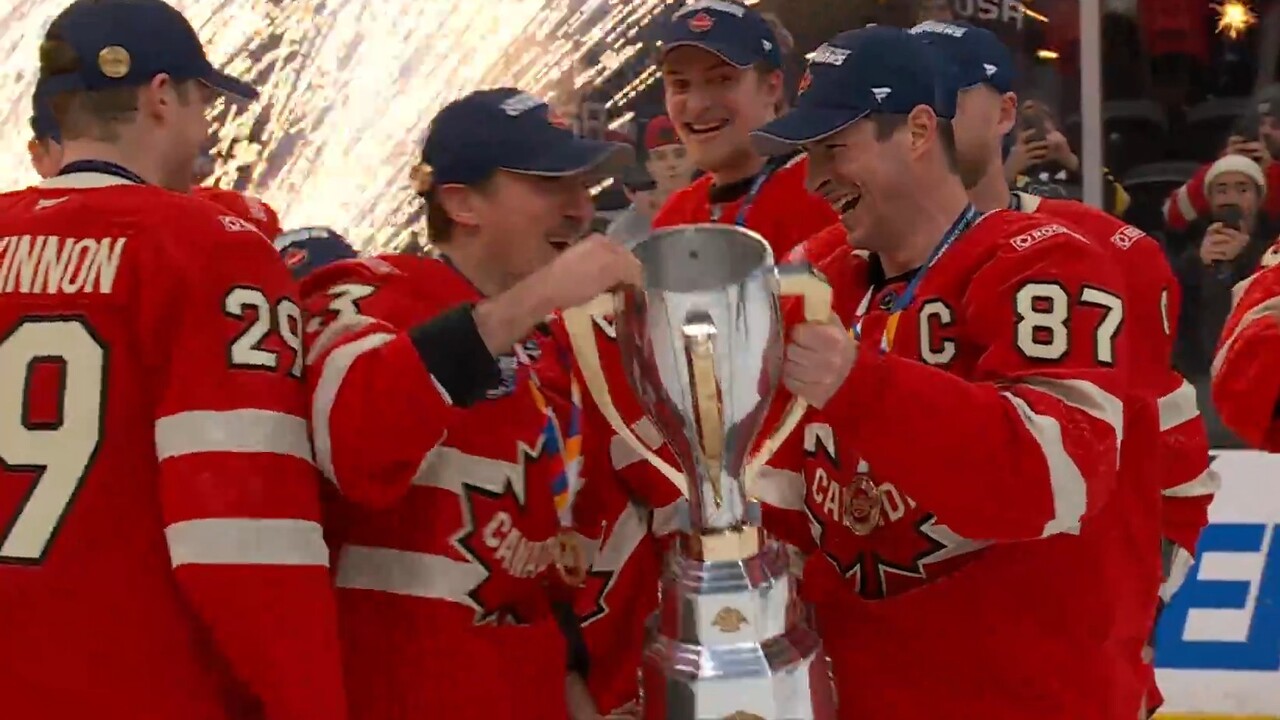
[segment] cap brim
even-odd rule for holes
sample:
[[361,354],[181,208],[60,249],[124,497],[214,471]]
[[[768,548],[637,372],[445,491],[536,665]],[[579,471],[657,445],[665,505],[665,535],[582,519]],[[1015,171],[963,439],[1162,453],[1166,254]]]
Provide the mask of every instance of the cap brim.
[[259,91],[250,84],[219,71],[215,70],[202,80],[207,84],[225,95],[244,100],[253,101],[259,97]]
[[754,131],[751,135],[753,145],[757,151],[766,156],[774,156],[786,154],[805,144],[820,140],[845,128],[869,114],[869,110],[797,108]]
[[676,40],[676,41],[664,43],[662,47],[660,57],[664,58],[669,52],[679,47],[695,47],[714,54],[732,66],[739,68],[747,68],[764,59],[758,55],[744,51],[739,47],[731,47],[727,44],[697,40]]
[[504,166],[500,169],[522,174],[549,177],[564,177],[586,173],[595,173],[603,176],[618,175],[634,161],[634,151],[628,144],[571,137],[564,142],[557,143],[552,147],[544,147],[541,153],[531,162],[522,166]]

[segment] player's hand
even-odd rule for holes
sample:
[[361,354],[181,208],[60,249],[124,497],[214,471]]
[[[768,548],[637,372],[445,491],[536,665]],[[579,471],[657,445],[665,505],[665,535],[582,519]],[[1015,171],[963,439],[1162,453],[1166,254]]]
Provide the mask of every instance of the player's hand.
[[1250,139],[1233,135],[1228,141],[1225,154],[1234,154],[1243,155],[1252,159],[1261,167],[1265,169],[1272,159],[1264,143],[1256,139]]
[[1199,256],[1205,265],[1211,265],[1216,262],[1228,262],[1234,260],[1242,251],[1249,241],[1249,237],[1241,231],[1227,227],[1220,223],[1213,223],[1209,227],[1201,244]]
[[1076,173],[1079,169],[1079,159],[1072,150],[1066,137],[1060,131],[1052,130],[1046,136],[1046,141],[1048,158],[1070,171]]
[[569,720],[600,720],[601,717],[583,679],[575,673],[569,673],[566,678],[566,700],[569,713]]
[[857,357],[859,343],[837,322],[821,323],[808,322],[797,325],[792,329],[786,350],[783,371],[783,384],[793,394],[816,408],[823,408],[846,379]]
[[595,233],[567,249],[549,265],[540,271],[539,281],[549,294],[549,301],[554,309],[562,309],[584,304],[600,294],[622,286],[640,286],[644,282],[641,264],[627,248],[601,234]]
[[1020,132],[1005,162],[1006,177],[1012,182],[1018,175],[1031,166],[1044,161],[1049,158],[1049,144],[1047,140],[1032,140],[1036,133],[1036,129],[1027,129]]

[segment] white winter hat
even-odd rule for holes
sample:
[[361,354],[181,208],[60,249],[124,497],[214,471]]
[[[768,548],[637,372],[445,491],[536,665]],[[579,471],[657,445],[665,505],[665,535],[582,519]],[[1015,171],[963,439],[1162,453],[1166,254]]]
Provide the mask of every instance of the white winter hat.
[[1235,172],[1242,174],[1250,178],[1258,185],[1260,194],[1266,190],[1266,179],[1261,167],[1252,159],[1246,156],[1237,154],[1229,154],[1220,158],[1211,165],[1205,176],[1205,187],[1211,186],[1220,174]]

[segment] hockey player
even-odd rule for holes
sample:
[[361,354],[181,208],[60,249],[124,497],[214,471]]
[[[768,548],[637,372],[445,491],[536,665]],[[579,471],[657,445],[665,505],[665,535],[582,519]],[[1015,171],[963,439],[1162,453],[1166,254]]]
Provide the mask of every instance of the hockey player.
[[679,9],[670,21],[661,26],[661,68],[667,113],[694,163],[704,174],[689,186],[673,194],[654,219],[654,227],[707,222],[731,223],[755,229],[772,245],[776,257],[782,258],[795,245],[837,219],[827,204],[807,191],[804,184],[806,162],[800,153],[769,159],[757,154],[750,141],[750,132],[776,116],[784,101],[783,57],[792,44],[789,34],[775,20],[731,0],[699,0]]
[[442,254],[439,259],[400,255],[341,262],[319,269],[302,283],[309,315],[312,422],[317,463],[345,499],[330,530],[339,544],[336,578],[352,716],[367,719],[438,717],[454,720],[558,720],[596,717],[580,681],[586,670],[575,621],[558,601],[571,599],[560,577],[576,575],[576,559],[563,551],[557,482],[570,471],[568,428],[551,412],[538,363],[553,360],[534,331],[555,309],[577,305],[621,283],[640,283],[638,263],[624,248],[598,235],[579,242],[594,212],[588,190],[594,174],[625,166],[630,161],[626,146],[580,139],[556,124],[545,101],[511,88],[477,91],[444,107],[430,125],[414,184],[426,201],[430,238]]
[[[1160,431],[1158,448],[1145,451],[1135,470],[1154,481],[1162,491],[1161,522],[1166,553],[1164,585],[1160,590],[1161,601],[1166,603],[1184,579],[1193,559],[1198,536],[1208,521],[1208,507],[1221,481],[1209,466],[1207,430],[1197,408],[1195,390],[1172,366],[1173,341],[1180,301],[1179,287],[1160,244],[1138,229],[1105,212],[1076,201],[1041,198],[1023,193],[1010,193],[1001,168],[1000,139],[1014,127],[1018,102],[1013,90],[1013,57],[991,31],[966,25],[926,22],[911,30],[940,52],[957,85],[955,129],[960,174],[975,205],[983,211],[1006,208],[1035,211],[1060,219],[1110,251],[1125,280],[1129,302],[1124,319],[1124,332],[1130,336],[1129,371],[1133,388],[1142,400],[1156,404]],[[1152,713],[1161,702],[1154,685],[1154,670],[1148,667],[1153,685],[1148,707]]]
[[258,197],[233,190],[214,187],[198,187],[193,190],[193,195],[219,206],[250,223],[267,239],[274,241],[281,232],[280,222],[277,214],[273,208]]
[[1126,381],[1111,362],[1127,350],[1117,328],[1125,308],[1122,279],[1099,248],[1047,216],[998,210],[982,215],[970,203],[957,171],[949,104],[930,47],[901,29],[877,26],[838,35],[811,55],[811,84],[793,111],[757,132],[761,150],[778,154],[803,145],[810,155],[811,184],[826,181],[847,226],[861,228],[861,248],[831,255],[820,268],[833,285],[841,325],[805,323],[791,332],[783,374],[785,386],[816,408],[773,460],[760,484],[772,498],[788,497],[812,530],[804,584],[832,662],[842,718],[906,720],[950,715],[1000,720],[1136,717],[1143,683],[1132,661],[1142,640],[1124,636],[1111,595],[1126,588],[1137,560],[1111,548],[1127,520],[1114,507]]
[[1212,383],[1213,399],[1224,423],[1250,446],[1271,452],[1280,452],[1280,383],[1277,379],[1277,359],[1280,355],[1280,263],[1271,262],[1280,248],[1278,243],[1264,258],[1263,267],[1252,277],[1238,285],[1233,291],[1235,305],[1225,325],[1212,367]]
[[0,699],[5,717],[71,720],[82,718],[340,720],[346,717],[334,603],[321,527],[318,483],[307,435],[300,312],[288,274],[265,238],[242,220],[185,194],[192,164],[210,128],[206,112],[217,92],[253,98],[254,89],[212,68],[193,28],[179,12],[160,0],[76,0],[54,19],[41,43],[39,87],[60,129],[65,156],[55,176],[32,188],[0,195],[0,611],[5,619],[0,654]]

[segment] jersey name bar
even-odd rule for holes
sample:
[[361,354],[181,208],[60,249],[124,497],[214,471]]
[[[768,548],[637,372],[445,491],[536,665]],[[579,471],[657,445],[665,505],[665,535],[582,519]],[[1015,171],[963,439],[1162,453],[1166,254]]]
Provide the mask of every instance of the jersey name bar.
[[0,293],[47,294],[98,293],[111,293],[128,238],[67,238],[45,235],[0,236]]

